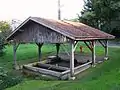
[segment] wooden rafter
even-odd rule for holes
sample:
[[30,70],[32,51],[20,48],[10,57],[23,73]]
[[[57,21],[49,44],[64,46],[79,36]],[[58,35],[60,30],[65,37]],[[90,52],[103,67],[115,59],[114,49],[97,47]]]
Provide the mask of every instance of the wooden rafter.
[[101,45],[105,48],[106,46],[106,41],[104,40],[105,41],[98,40]]
[[[84,41],[84,42],[88,48],[89,48],[92,53],[92,64],[94,65],[96,61],[95,60],[95,41],[94,40],[92,41]],[[88,42],[88,43],[87,44],[87,42]]]
[[90,43],[88,44],[85,40],[84,42],[86,45],[90,50],[91,52],[93,49],[93,45],[92,47],[91,41],[87,41]]
[[79,41],[75,41],[74,44],[74,50],[73,48],[74,52],[77,46],[78,42]]

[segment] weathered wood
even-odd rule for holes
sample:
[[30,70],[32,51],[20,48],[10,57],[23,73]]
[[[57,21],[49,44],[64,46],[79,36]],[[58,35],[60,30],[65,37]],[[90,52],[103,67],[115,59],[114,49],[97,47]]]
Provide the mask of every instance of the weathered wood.
[[104,59],[106,59],[107,61],[108,57],[108,40],[101,40],[103,41],[99,40],[98,40],[103,47],[104,47],[105,51],[105,55]]
[[38,60],[41,61],[42,56],[41,49],[43,45],[43,43],[36,43],[38,46]]
[[75,69],[75,75],[76,75],[82,72],[91,67],[91,64],[86,64],[88,65],[85,65],[77,69]]
[[56,56],[58,57],[60,46],[60,44],[58,43],[56,43],[56,49],[57,51]]
[[14,65],[15,70],[17,66],[17,59],[16,52],[19,45],[20,44],[17,45],[14,41],[13,44],[13,53]]
[[106,42],[105,45],[105,58],[108,59],[108,40],[104,41]]
[[54,71],[41,68],[33,67],[28,65],[24,65],[23,68],[26,69],[31,70],[35,72],[39,72],[41,74],[49,75],[57,77],[60,77],[61,75],[61,73],[59,72]]
[[94,66],[96,62],[95,59],[96,59],[95,52],[95,41],[92,41],[93,46],[92,53],[92,63]]
[[62,44],[61,47],[65,52],[68,56],[70,56],[70,52],[66,49],[64,44]]
[[37,63],[38,66],[43,66],[49,69],[51,68],[55,69],[64,70],[68,70],[69,68],[61,66],[59,66],[48,64]]
[[45,43],[60,43],[67,42],[68,41],[67,37],[62,35],[62,34],[55,32],[57,31],[51,30],[51,29],[41,25],[34,22],[30,22],[27,24],[25,25],[27,26],[20,28],[25,31],[21,32],[19,33],[21,34],[18,34],[14,35],[14,40],[17,42],[30,42]]
[[84,42],[89,49],[91,51],[92,51],[92,47],[93,48],[90,43],[89,41],[89,45],[85,40]]
[[[92,61],[89,62],[82,65],[80,65],[74,68],[75,72],[75,74],[77,74],[87,69],[90,65],[91,67]],[[62,76],[63,75],[70,73],[70,70],[65,70],[67,71],[62,72]],[[86,67],[87,65],[88,67]],[[84,67],[85,67],[85,68],[84,69]],[[79,72],[79,70],[80,70],[80,71]]]
[[100,40],[98,40],[101,45],[105,48],[105,42],[103,42]]
[[73,77],[74,77],[74,41],[71,40],[70,44],[71,48],[70,63],[70,76]]
[[74,52],[77,46],[78,42],[79,41],[75,41],[74,46],[74,50],[73,48]]

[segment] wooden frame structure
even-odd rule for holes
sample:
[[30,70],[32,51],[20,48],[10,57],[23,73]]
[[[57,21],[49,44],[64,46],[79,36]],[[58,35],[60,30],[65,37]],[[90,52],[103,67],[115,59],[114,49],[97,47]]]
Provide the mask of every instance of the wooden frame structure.
[[[14,62],[15,68],[17,64],[16,59],[16,52],[19,45],[19,43],[23,42],[26,43],[33,42],[37,44],[38,48],[38,58],[40,63],[41,61],[41,49],[44,43],[55,43],[56,45],[56,52],[57,50],[56,56],[58,57],[60,46],[63,43],[69,43],[70,47],[71,47],[70,58],[70,69],[66,71],[63,73],[61,74],[65,74],[69,72],[71,77],[74,77],[75,74],[82,71],[83,70],[85,70],[85,67],[88,68],[90,64],[91,63],[92,63],[93,67],[96,63],[95,48],[96,41],[99,41],[101,45],[105,48],[105,59],[107,59],[108,55],[108,41],[109,39],[113,39],[115,38],[114,36],[101,31],[86,25],[81,23],[67,21],[53,20],[45,19],[37,17],[29,17],[29,18],[25,20],[22,24],[15,29],[12,34],[9,35],[6,40],[9,41],[13,41],[14,60]],[[90,50],[92,53],[92,62],[89,62],[90,63],[81,66],[75,67],[74,64],[74,53],[77,46],[78,41],[83,41]],[[81,70],[82,66],[84,68]],[[17,44],[18,42],[18,46]]]

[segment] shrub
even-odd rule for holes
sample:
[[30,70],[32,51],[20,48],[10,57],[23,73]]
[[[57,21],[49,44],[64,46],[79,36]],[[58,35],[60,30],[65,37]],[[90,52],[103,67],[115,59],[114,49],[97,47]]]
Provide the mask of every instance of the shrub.
[[5,90],[3,89],[8,88],[17,84],[21,82],[22,81],[22,77],[18,76],[14,76],[9,73],[8,72],[3,70],[3,68],[0,68],[0,90]]
[[0,55],[1,57],[4,53],[5,45],[4,44],[4,40],[0,35]]

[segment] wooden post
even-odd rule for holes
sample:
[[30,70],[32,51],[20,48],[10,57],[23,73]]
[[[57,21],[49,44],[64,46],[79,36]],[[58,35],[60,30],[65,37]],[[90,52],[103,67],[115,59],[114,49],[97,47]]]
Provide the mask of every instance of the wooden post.
[[92,50],[92,63],[94,66],[96,62],[95,59],[96,59],[95,52],[95,41],[92,41],[92,47],[93,45]]
[[71,78],[74,77],[74,41],[71,41],[70,43],[71,49],[70,62],[70,76]]
[[13,42],[13,53],[14,65],[14,69],[17,69],[17,65],[18,67],[17,63],[17,59],[16,52],[19,45],[20,44],[16,45],[16,42]]
[[56,56],[58,57],[60,46],[60,44],[58,43],[56,43],[56,49],[57,51]]
[[105,40],[105,55],[104,59],[107,60],[108,58],[108,40]]
[[41,61],[41,55],[42,57],[41,50],[43,43],[39,43],[37,44],[38,46],[38,60]]
[[14,63],[14,67],[15,69],[17,65],[16,58],[17,60],[16,55],[16,43],[13,43],[13,55]]

